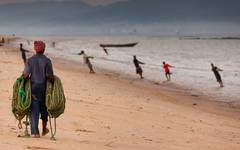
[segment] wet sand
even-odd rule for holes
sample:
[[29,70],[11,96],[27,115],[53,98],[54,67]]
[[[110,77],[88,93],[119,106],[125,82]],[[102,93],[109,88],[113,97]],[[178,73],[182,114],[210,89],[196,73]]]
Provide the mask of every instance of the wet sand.
[[11,104],[12,86],[16,79],[21,73],[23,69],[23,65],[20,54],[17,50],[12,48],[0,47],[0,123],[0,149],[17,150],[25,149],[38,150],[59,150],[72,149],[70,150],[89,149],[103,150],[110,149],[133,150],[158,150],[162,149],[167,150],[235,150],[240,149],[240,109],[227,103],[208,101],[209,97],[189,93],[174,87],[171,83],[164,83],[160,85],[147,83],[138,79],[131,79],[119,78],[112,72],[103,73],[103,71],[97,70],[98,74],[89,74],[87,69],[80,64],[51,57],[54,67],[55,74],[61,78],[63,83],[67,102],[65,113],[57,120],[57,130],[56,141],[52,141],[49,134],[45,137],[39,139],[29,138],[17,138],[18,133],[20,132],[17,128],[17,122],[11,112]]

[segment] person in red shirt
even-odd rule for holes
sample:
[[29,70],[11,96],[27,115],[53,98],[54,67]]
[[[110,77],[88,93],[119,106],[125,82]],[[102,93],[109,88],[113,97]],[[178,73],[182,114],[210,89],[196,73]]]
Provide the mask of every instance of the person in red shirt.
[[171,79],[170,74],[171,76],[171,73],[169,69],[169,67],[174,67],[170,65],[164,62],[163,61],[163,66],[165,73],[165,75],[167,79],[167,81],[170,81]]

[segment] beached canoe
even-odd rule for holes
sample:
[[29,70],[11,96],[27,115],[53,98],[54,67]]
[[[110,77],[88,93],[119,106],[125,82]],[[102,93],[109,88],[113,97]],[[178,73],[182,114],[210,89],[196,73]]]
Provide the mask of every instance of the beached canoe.
[[133,47],[138,44],[137,41],[136,43],[132,43],[122,44],[100,44],[100,47]]

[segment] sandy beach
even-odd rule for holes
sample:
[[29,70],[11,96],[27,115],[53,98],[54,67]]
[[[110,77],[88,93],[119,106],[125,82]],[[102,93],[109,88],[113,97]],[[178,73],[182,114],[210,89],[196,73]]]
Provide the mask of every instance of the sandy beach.
[[17,128],[17,122],[11,112],[11,105],[12,87],[17,77],[21,74],[23,67],[20,52],[16,49],[8,47],[0,47],[0,123],[0,149],[17,150],[27,149],[34,150],[63,150],[67,149],[72,150],[104,150],[109,149],[132,150],[236,150],[240,149],[240,108],[235,105],[233,106],[228,103],[209,101],[207,96],[193,95],[179,91],[169,86],[149,84],[136,78],[131,80],[123,78],[118,78],[115,74],[110,72],[104,73],[98,70],[96,74],[89,74],[87,69],[80,64],[48,56],[52,59],[55,74],[59,76],[63,82],[67,103],[65,112],[57,121],[57,130],[56,141],[50,140],[50,134],[39,139],[29,138],[18,138],[17,136],[20,131]]

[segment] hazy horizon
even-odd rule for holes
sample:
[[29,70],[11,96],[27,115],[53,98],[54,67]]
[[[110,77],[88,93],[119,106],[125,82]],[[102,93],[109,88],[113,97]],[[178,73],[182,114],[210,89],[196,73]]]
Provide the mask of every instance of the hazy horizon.
[[238,15],[240,11],[240,1],[234,0],[213,0],[209,1],[205,0],[184,0],[180,1],[174,0],[106,0],[43,0],[12,0],[8,1],[4,0],[0,2],[0,18],[1,22],[0,29],[0,33],[5,34],[53,35],[62,35],[67,34],[71,35],[100,34],[113,35],[117,34],[122,35],[191,35],[236,36],[240,35],[240,19]]

